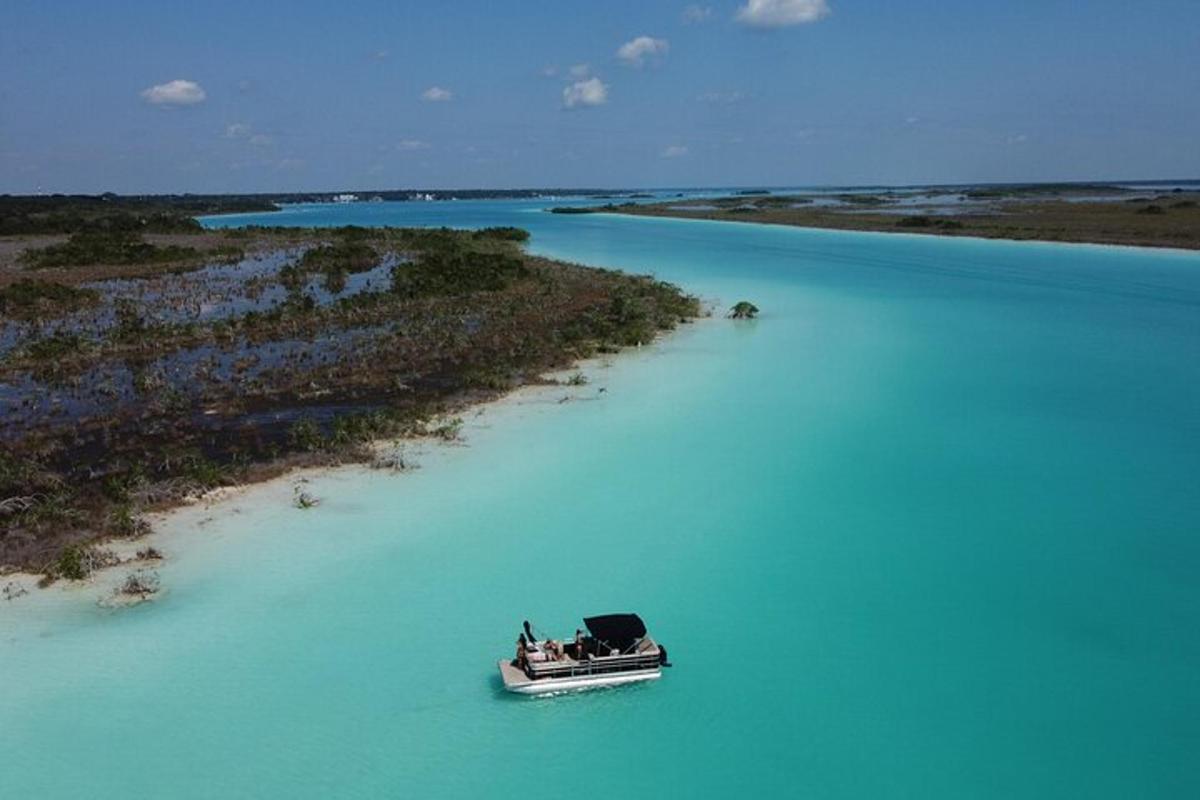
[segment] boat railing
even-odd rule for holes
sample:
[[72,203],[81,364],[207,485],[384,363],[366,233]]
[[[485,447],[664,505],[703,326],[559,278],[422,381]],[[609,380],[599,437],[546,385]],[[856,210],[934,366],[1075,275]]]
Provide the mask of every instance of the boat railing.
[[581,661],[567,657],[559,661],[527,662],[526,674],[532,679],[555,677],[568,677],[585,676],[657,668],[660,664],[659,649],[655,647],[648,651],[605,656],[593,656]]

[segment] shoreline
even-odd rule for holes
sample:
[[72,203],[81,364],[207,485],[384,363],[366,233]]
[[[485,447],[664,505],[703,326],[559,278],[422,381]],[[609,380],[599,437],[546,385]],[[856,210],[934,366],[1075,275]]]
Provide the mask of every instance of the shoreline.
[[[57,273],[0,289],[0,311],[13,313],[0,322],[0,378],[15,387],[0,393],[6,449],[0,456],[0,562],[7,567],[77,579],[106,560],[89,542],[138,534],[138,511],[153,511],[217,486],[262,479],[298,466],[375,460],[367,445],[375,439],[430,434],[453,438],[454,421],[429,429],[429,420],[533,382],[586,356],[645,342],[700,313],[697,300],[654,278],[539,258],[525,249],[528,232],[509,226],[464,230],[334,228],[215,233],[239,244],[236,257],[197,271],[179,272],[145,241],[136,246],[155,266],[147,276],[139,263],[105,283],[77,288]],[[36,251],[38,257],[72,258],[134,245],[125,236],[71,238],[61,250]],[[61,319],[51,335],[23,319]],[[245,255],[263,236],[272,247],[267,256]],[[278,245],[310,244],[302,254]]]
[[685,215],[647,214],[605,210],[590,213],[594,216],[612,216],[656,220],[672,220],[741,226],[758,226],[850,235],[862,235],[996,243],[1004,243],[1016,245],[1042,245],[1124,250],[1193,256],[1200,256],[1200,245],[1194,248],[1165,245],[1022,238],[992,237],[973,234],[959,234],[947,232],[922,232],[902,230],[839,227],[813,225],[804,225],[779,221],[718,218]]
[[[438,421],[461,416],[465,433],[450,440],[431,435],[374,440],[365,445],[377,458],[375,462],[349,461],[324,465],[296,465],[263,479],[218,487],[172,507],[140,515],[150,528],[135,539],[116,537],[94,541],[96,548],[113,553],[119,561],[99,566],[84,580],[60,579],[41,587],[42,574],[19,570],[0,574],[0,616],[24,615],[30,621],[63,611],[115,613],[135,606],[159,602],[170,595],[171,586],[165,579],[157,592],[141,598],[122,598],[119,589],[129,576],[173,565],[196,536],[204,535],[197,529],[239,512],[241,506],[266,503],[299,513],[319,513],[322,498],[311,508],[299,508],[295,501],[304,486],[319,482],[386,473],[399,480],[409,472],[424,469],[426,462],[443,459],[455,450],[470,447],[469,431],[489,428],[498,415],[523,408],[600,400],[607,387],[595,385],[604,373],[633,356],[654,353],[665,341],[679,337],[680,327],[657,336],[649,345],[580,360],[543,374],[546,382],[527,383],[492,397],[469,400],[439,416]],[[403,467],[380,464],[387,456],[401,455],[417,459]],[[161,553],[160,559],[141,559],[136,555],[149,547]],[[715,312],[693,319],[691,325],[720,318]],[[588,378],[582,385],[567,382],[578,373]],[[716,312],[710,304],[705,310]]]

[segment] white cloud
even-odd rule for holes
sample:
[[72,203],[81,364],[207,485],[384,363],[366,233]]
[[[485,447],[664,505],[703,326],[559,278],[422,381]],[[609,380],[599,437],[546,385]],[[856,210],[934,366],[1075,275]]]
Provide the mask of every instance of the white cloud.
[[564,88],[562,94],[564,107],[568,109],[579,107],[589,107],[602,105],[608,101],[608,87],[597,76],[586,80],[578,81]]
[[663,150],[661,154],[662,158],[679,158],[687,155],[689,151],[688,147],[684,145],[670,145]]
[[766,28],[778,28],[815,22],[829,15],[830,11],[827,0],[747,0],[746,4],[739,9],[736,18],[740,22],[751,27]]
[[1017,135],[1012,135],[1007,138],[1007,144],[1022,144],[1029,141],[1029,136],[1025,134],[1015,134]]
[[688,5],[682,13],[682,19],[685,24],[700,24],[709,20],[712,15],[712,8],[707,6]]
[[263,133],[256,133],[251,125],[239,122],[228,124],[223,135],[225,139],[245,141],[252,146],[259,147],[269,147],[275,143],[274,137]]
[[409,152],[420,150],[428,149],[430,145],[426,141],[415,139],[404,139],[397,142],[395,146],[396,151]]
[[584,79],[590,76],[590,65],[586,63],[582,63],[571,66],[568,70],[569,77],[573,79]]
[[627,65],[639,68],[643,66],[647,58],[658,56],[663,56],[669,51],[669,44],[666,40],[643,35],[621,45],[616,54],[619,59]]
[[182,106],[198,104],[206,99],[206,91],[197,83],[189,80],[178,79],[150,87],[141,92],[141,96],[148,104],[163,106]]
[[559,69],[557,65],[548,65],[542,68],[541,73],[542,77],[552,78],[557,76],[559,72]]
[[382,61],[387,59],[390,55],[390,51],[386,49],[381,49],[373,53],[372,57],[376,60]]
[[429,102],[446,102],[453,99],[453,94],[450,90],[437,86],[433,86],[424,91],[421,96],[424,101]]

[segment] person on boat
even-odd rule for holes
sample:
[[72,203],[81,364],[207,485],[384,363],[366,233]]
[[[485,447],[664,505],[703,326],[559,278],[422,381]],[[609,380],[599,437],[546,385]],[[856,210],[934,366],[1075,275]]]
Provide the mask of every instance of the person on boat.
[[575,649],[575,659],[580,661],[584,660],[586,653],[586,648],[582,631],[583,630],[577,629],[575,633],[574,645]]
[[525,669],[527,662],[527,648],[525,634],[521,633],[517,641],[516,650],[516,657],[514,660],[513,665],[521,669]]
[[545,641],[543,644],[543,648],[552,660],[557,661],[562,660],[563,654],[562,644],[555,640],[550,639]]

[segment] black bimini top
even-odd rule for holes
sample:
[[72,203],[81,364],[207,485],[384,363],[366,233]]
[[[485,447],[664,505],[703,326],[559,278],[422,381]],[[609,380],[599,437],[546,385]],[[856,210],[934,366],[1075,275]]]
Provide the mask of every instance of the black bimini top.
[[626,650],[633,646],[635,642],[646,635],[647,630],[641,618],[636,614],[611,614],[586,618],[584,622],[591,635],[597,640],[622,651]]

